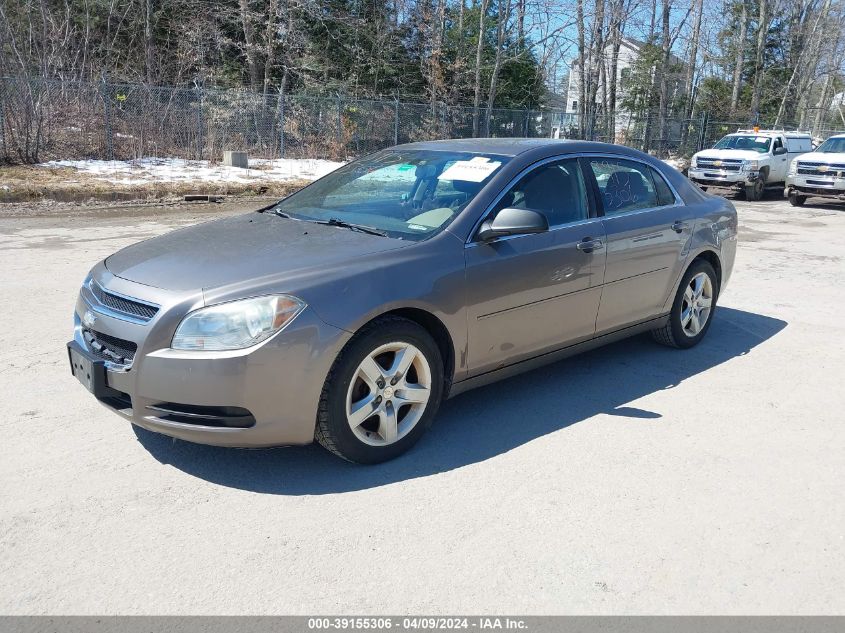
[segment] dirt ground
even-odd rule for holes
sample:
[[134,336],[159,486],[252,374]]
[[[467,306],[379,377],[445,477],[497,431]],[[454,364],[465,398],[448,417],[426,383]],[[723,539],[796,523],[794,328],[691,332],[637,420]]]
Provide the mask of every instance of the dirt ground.
[[80,282],[94,263],[126,244],[262,203],[111,209],[0,207],[0,402],[0,612],[10,614],[476,613],[845,614],[845,505],[842,501],[845,466],[845,324],[845,208],[828,204],[794,209],[780,199],[738,204],[742,224],[736,269],[705,343],[690,351],[668,350],[640,336],[462,396],[446,402],[433,429],[409,455],[378,467],[348,465],[315,446],[270,450],[230,450],[191,445],[136,429],[95,402],[71,376],[64,345],[71,335],[71,314]]

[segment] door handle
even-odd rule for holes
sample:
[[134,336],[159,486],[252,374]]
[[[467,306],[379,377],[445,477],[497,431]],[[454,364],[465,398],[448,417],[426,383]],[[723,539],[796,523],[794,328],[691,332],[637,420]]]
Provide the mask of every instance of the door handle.
[[687,222],[679,221],[675,221],[670,228],[674,231],[678,233],[682,233],[688,226]]
[[585,253],[591,253],[595,250],[599,250],[603,248],[603,242],[599,239],[585,238],[575,246],[577,249]]

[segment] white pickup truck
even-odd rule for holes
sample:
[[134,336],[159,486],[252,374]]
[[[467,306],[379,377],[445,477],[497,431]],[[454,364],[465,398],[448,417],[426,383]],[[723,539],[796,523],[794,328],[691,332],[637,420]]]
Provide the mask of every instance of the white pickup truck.
[[786,183],[786,193],[792,206],[803,206],[808,196],[822,197],[836,199],[841,201],[845,200],[845,134],[830,137],[811,153],[803,154],[791,161]]
[[692,158],[688,176],[703,188],[726,188],[745,192],[747,200],[754,201],[761,199],[766,188],[773,187],[781,188],[785,186],[789,166],[793,158],[812,150],[812,139],[809,133],[752,129],[740,131],[724,136],[713,148],[696,153]]

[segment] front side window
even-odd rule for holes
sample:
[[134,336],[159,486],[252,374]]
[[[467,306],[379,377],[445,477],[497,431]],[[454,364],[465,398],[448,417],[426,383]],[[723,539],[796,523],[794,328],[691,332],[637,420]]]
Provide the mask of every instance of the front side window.
[[722,138],[714,147],[716,149],[724,149],[747,150],[754,151],[758,153],[768,153],[772,139],[764,136],[748,135],[730,135]]
[[421,240],[442,230],[465,208],[487,182],[510,158],[502,156],[464,152],[421,150],[386,150],[344,166],[280,202],[271,210],[299,220],[322,222],[336,220],[369,228],[399,239]]
[[610,215],[659,206],[667,203],[661,201],[652,179],[651,168],[646,165],[635,162],[620,159],[598,158],[591,158],[589,162],[600,191],[605,215]]
[[543,165],[529,172],[508,191],[495,206],[493,214],[506,207],[534,210],[546,215],[550,228],[585,219],[589,216],[587,201],[586,188],[577,159],[566,159]]

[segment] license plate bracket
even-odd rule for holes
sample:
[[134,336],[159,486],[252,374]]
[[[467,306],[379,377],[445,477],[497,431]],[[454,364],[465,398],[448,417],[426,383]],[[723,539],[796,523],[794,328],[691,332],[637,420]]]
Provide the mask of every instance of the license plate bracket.
[[68,355],[72,374],[77,378],[82,385],[98,398],[107,397],[114,392],[107,384],[105,361],[93,357],[74,340],[67,344]]

